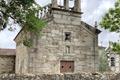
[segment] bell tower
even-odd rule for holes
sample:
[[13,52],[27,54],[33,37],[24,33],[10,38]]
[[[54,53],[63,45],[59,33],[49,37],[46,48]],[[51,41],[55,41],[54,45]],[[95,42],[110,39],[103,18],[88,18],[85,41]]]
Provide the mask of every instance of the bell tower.
[[80,25],[81,25],[81,13],[82,15],[80,4],[81,0],[52,0],[52,6],[51,11],[53,18],[56,23],[65,24]]
[[[61,7],[59,7],[58,2],[58,0],[52,0],[52,7],[55,8],[59,8],[65,10],[77,12],[81,12],[81,5],[80,4],[81,0],[63,0],[63,6]],[[72,9],[68,6],[70,6],[69,2],[72,1],[73,1],[74,5],[72,8]]]

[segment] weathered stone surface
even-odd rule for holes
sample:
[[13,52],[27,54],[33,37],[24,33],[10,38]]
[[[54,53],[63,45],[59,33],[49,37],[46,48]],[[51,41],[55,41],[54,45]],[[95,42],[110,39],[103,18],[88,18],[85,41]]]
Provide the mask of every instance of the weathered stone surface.
[[[117,52],[115,52],[112,50],[111,46],[108,47],[105,52],[106,52],[106,54],[108,57],[107,58],[108,58],[108,65],[110,69],[113,72],[119,73],[120,72],[120,55]],[[112,65],[114,63],[114,66]],[[112,59],[114,59],[112,60]],[[111,45],[111,44],[110,44]]]
[[22,74],[28,73],[28,55],[27,46],[26,48],[23,44],[19,44],[21,45],[17,46],[16,51],[16,56],[15,67],[15,71],[17,74],[21,74],[24,73]]
[[[60,72],[60,62],[61,60],[70,61],[74,61],[75,63],[74,69],[74,73],[85,72],[89,72],[98,71],[98,61],[99,61],[97,57],[98,57],[98,52],[97,46],[98,48],[97,37],[98,35],[93,32],[88,30],[85,26],[86,25],[81,25],[80,20],[78,20],[78,16],[72,16],[68,13],[66,12],[62,12],[58,11],[55,15],[53,21],[47,23],[49,24],[41,31],[42,35],[39,39],[37,39],[37,46],[36,44],[35,46],[36,42],[35,43],[33,49],[24,49],[26,48],[22,45],[18,46],[17,49],[17,55],[19,59],[17,59],[16,71],[18,72],[22,72],[21,71],[25,73],[42,74],[59,74]],[[65,32],[70,32],[71,34],[71,40],[69,41],[65,41]],[[66,46],[70,46],[70,53],[66,53]],[[38,50],[35,52],[34,53],[34,48]],[[77,21],[80,24],[76,24]],[[74,22],[75,18],[76,19],[75,23]],[[73,22],[74,24],[72,24],[70,23]],[[34,40],[32,41],[36,41],[36,40]],[[61,16],[63,16],[64,14],[64,17]],[[58,16],[59,14],[60,16]],[[71,19],[68,19],[69,18]]]
[[[44,27],[41,31],[41,37],[37,38],[33,38],[35,36],[32,36],[33,41],[34,41],[33,44],[34,45],[32,49],[26,49],[23,45],[17,46],[17,54],[16,61],[18,65],[16,65],[16,71],[19,72],[29,73],[34,74],[61,74],[60,67],[62,67],[60,64],[61,61],[73,61],[74,63],[74,71],[71,73],[89,72],[93,72],[98,71],[99,68],[98,67],[99,62],[98,57],[98,33],[95,33],[96,28],[94,28],[87,24],[82,22],[80,17],[82,16],[80,14],[73,11],[68,11],[52,8],[51,12],[53,19],[47,23],[46,27]],[[71,34],[71,39],[68,41],[65,40],[65,36],[67,32]],[[69,45],[69,49],[68,47]]]
[[[70,25],[66,24],[57,23],[53,21],[53,22],[45,27],[42,31],[42,37],[38,39],[38,43],[37,47],[38,51],[37,53],[29,53],[30,58],[29,61],[31,65],[28,67],[33,69],[33,73],[32,71],[29,73],[39,74],[43,73],[48,74],[56,74],[60,73],[60,60],[76,61],[75,62],[75,69],[74,73],[85,72],[89,72],[98,71],[98,61],[99,61],[97,57],[98,57],[98,52],[97,45],[98,47],[97,41],[94,42],[94,37],[98,36],[91,32],[88,32],[85,28],[84,30],[84,26],[80,25],[78,26],[74,25]],[[71,41],[65,41],[65,32],[71,32]],[[70,52],[68,55],[66,52],[66,45],[69,45],[70,47]],[[67,21],[69,24],[71,23],[67,20]],[[57,19],[57,20],[61,20],[62,21],[61,19]],[[95,50],[96,52],[96,53],[94,52]],[[79,20],[78,22],[80,22]],[[49,29],[49,33],[48,31]]]
[[0,73],[14,73],[15,72],[14,68],[15,70],[15,56],[7,56],[3,55],[5,56],[0,56]]
[[15,56],[16,52],[15,49],[6,49],[0,48],[0,73],[14,73],[15,71]]
[[23,75],[9,74],[1,74],[0,76],[0,80],[120,80],[120,74],[113,74],[115,73],[110,74],[106,73],[108,74],[93,73],[81,73],[77,74],[54,74],[50,75],[46,74],[36,75]]

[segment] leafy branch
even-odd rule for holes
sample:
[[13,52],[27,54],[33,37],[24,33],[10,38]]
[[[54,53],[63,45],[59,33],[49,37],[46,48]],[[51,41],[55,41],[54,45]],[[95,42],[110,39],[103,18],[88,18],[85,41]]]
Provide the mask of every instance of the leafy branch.
[[[31,32],[35,34],[36,35],[38,35],[39,34],[41,29],[45,26],[45,21],[42,20],[37,17],[37,14],[41,8],[34,0],[6,0],[8,1],[4,0],[0,0],[0,26],[1,30],[5,29],[6,27],[7,22],[9,17],[11,18],[21,26],[24,30],[25,35],[29,32]],[[28,40],[30,39],[28,39],[26,38],[27,41]],[[25,40],[25,39],[22,39],[24,40]],[[25,41],[23,41],[24,43]]]
[[[115,4],[115,7],[110,9],[109,10],[103,17],[100,23],[101,27],[107,29],[112,32],[120,33],[120,0],[117,0]],[[120,53],[120,43],[113,43],[112,46],[113,50],[116,52]]]

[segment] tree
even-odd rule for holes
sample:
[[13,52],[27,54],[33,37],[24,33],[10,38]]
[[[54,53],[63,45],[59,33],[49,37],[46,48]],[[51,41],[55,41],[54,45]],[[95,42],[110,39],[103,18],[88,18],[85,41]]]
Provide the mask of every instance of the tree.
[[8,21],[9,16],[11,18],[22,27],[25,33],[30,32],[35,33],[33,34],[38,34],[45,24],[43,20],[40,19],[36,16],[38,12],[41,8],[34,0],[0,0],[0,30],[2,30],[6,28],[6,25]]
[[100,57],[99,55],[100,59],[99,70],[100,72],[104,72],[109,70],[108,62],[106,53],[103,51],[100,53]]
[[118,53],[119,55],[120,53],[120,44],[118,43],[112,43],[112,50]]
[[[110,9],[109,10],[103,17],[100,23],[101,27],[102,27],[109,30],[109,31],[114,32],[120,33],[120,0],[117,0],[115,4],[115,7]],[[120,53],[120,50],[119,52],[120,48],[120,43],[113,43],[113,50],[116,51]]]

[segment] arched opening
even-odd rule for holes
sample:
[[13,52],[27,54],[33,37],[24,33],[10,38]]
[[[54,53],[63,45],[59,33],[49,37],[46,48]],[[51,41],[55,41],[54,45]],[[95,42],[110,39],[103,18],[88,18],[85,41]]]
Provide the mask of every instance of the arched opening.
[[55,8],[66,9],[67,10],[80,12],[80,0],[52,0],[52,5],[54,6],[51,6]]
[[76,0],[69,0],[69,7],[72,8],[74,7],[75,1]]
[[115,65],[115,58],[113,57],[111,57],[111,66],[114,67]]

